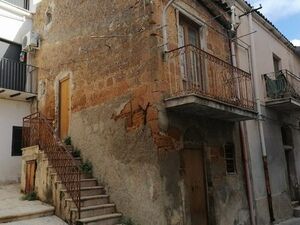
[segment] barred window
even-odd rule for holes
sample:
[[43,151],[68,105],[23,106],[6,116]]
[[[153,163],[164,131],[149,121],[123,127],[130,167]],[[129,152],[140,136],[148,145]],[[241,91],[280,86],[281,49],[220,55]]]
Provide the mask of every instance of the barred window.
[[226,166],[226,170],[227,174],[236,174],[236,166],[235,151],[234,144],[232,143],[227,143],[226,145],[225,143],[224,149],[225,153],[224,151]]

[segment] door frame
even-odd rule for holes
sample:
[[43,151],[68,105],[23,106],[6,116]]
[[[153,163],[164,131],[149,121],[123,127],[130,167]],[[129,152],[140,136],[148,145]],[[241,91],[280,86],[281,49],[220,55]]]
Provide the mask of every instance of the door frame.
[[69,117],[69,123],[70,125],[71,115],[72,115],[71,110],[72,94],[72,90],[73,86],[72,83],[72,79],[73,75],[71,71],[64,71],[57,75],[54,82],[55,90],[55,120],[54,124],[55,128],[55,131],[58,137],[60,137],[60,83],[65,80],[69,79],[69,110],[70,108]]
[[[35,159],[31,160],[29,160],[25,162],[25,194],[28,194],[34,191],[35,189],[35,181],[36,177],[37,163]],[[32,172],[30,169],[30,174],[28,174],[28,166],[34,166],[34,170]],[[32,182],[32,183],[30,182],[31,180]],[[29,175],[30,177],[27,176]],[[33,175],[32,173],[33,172]],[[31,185],[33,186],[30,186]]]

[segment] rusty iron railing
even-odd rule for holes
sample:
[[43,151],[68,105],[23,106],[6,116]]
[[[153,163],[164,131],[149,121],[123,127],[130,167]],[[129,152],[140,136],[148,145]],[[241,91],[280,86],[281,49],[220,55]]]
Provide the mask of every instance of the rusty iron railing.
[[194,94],[199,96],[208,98],[250,110],[254,110],[255,108],[251,75],[248,73],[224,61],[219,58],[192,45],[187,45],[167,52],[168,68],[168,80],[170,92],[170,98]]
[[265,81],[267,98],[273,99],[277,99],[291,97],[295,98],[300,100],[300,77],[299,77],[287,70],[279,70],[281,71],[265,74],[263,76]]
[[68,193],[74,202],[78,210],[78,216],[80,219],[80,211],[81,207],[80,196],[80,190],[81,186],[80,181],[81,174],[78,165],[69,151],[64,144],[57,135],[52,125],[52,120],[48,119],[40,113],[35,113],[28,116],[23,119],[23,147],[28,147],[38,145],[40,148],[46,155],[50,163],[55,170],[62,183],[65,187]]

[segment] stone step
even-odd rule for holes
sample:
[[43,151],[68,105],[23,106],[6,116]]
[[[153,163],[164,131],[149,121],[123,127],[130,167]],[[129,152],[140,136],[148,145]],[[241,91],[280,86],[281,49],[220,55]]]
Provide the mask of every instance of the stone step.
[[[81,173],[80,178],[81,179],[91,179],[92,177],[92,175],[91,174]],[[57,176],[57,173],[55,172],[51,172],[50,175],[52,176],[56,176],[57,178],[56,180],[59,181],[59,179]],[[74,173],[67,173],[64,175],[68,175],[73,176],[76,174]],[[53,169],[54,171],[54,168]]]
[[[82,162],[82,161],[81,157],[73,157],[73,159],[77,162],[79,163],[77,164],[81,164]],[[44,156],[43,154],[42,158],[44,161],[48,161],[49,163],[49,165],[51,165],[48,158],[46,154],[44,152]],[[59,158],[60,160],[64,158],[62,157]],[[64,159],[68,159],[70,158],[66,158]]]
[[291,203],[293,208],[300,206],[299,201],[292,201]]
[[[91,196],[85,196],[81,197],[81,206],[84,207],[96,205],[100,205],[109,203],[109,195],[93,195]],[[75,205],[72,199],[70,198],[65,199],[65,200],[70,207],[75,207]]]
[[[81,187],[86,187],[97,186],[97,180],[94,178],[88,178],[86,179],[82,179],[80,180],[81,184],[80,183]],[[63,182],[59,181],[56,181],[57,184],[61,184]],[[76,181],[71,181],[68,183],[73,183]]]
[[5,223],[5,225],[69,225],[59,218],[55,216],[45,216],[47,217],[43,217],[31,219],[19,221],[13,222]]
[[[4,215],[0,215],[0,223],[4,223],[16,221],[31,219],[43,217],[50,216],[54,214],[54,207],[50,206],[44,206],[39,209],[32,209],[34,210],[26,209],[21,210],[14,212],[9,213],[11,214]],[[28,208],[30,208],[29,206]]]
[[[104,204],[102,205],[96,205],[92,206],[84,207],[81,208],[81,218],[87,218],[97,216],[110,214],[115,213],[116,207],[115,209],[115,204]],[[78,219],[78,210],[77,208],[73,208],[71,209],[72,221],[74,221],[77,217]]]
[[[82,197],[85,196],[89,196],[105,194],[105,190],[103,186],[92,186],[90,187],[82,187],[81,189],[81,193],[80,193]],[[65,192],[63,193],[67,194],[67,190],[66,189],[62,189],[61,192]]]
[[300,206],[296,207],[293,209],[294,216],[296,217],[300,217]]
[[119,223],[122,216],[122,214],[120,213],[111,213],[113,214],[109,214],[98,216],[86,218],[84,218],[77,220],[77,225],[115,225]]
[[[76,168],[77,167],[78,167],[83,163],[81,161],[75,160],[74,160]],[[68,165],[55,166],[58,168],[61,167],[65,168],[70,167],[74,167],[74,165],[71,165],[71,163]],[[54,169],[55,168],[51,165],[49,165],[48,168],[48,170]]]

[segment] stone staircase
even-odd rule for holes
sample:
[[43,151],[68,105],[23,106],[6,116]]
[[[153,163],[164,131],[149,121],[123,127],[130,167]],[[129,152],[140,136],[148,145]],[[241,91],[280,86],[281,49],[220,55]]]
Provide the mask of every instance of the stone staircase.
[[[54,195],[54,204],[56,208],[56,214],[66,221],[70,224],[83,225],[118,225],[122,217],[122,214],[117,212],[115,204],[111,202],[109,196],[106,192],[105,188],[98,184],[97,180],[89,174],[81,173],[81,218],[77,220],[78,216],[78,210],[75,205],[64,186],[62,184],[54,169],[50,166],[48,166],[52,179],[53,183]],[[79,157],[75,158],[79,166],[82,162],[82,159]],[[69,151],[72,151],[72,149],[69,145]]]
[[292,204],[294,217],[300,217],[300,206],[299,201],[293,201]]

